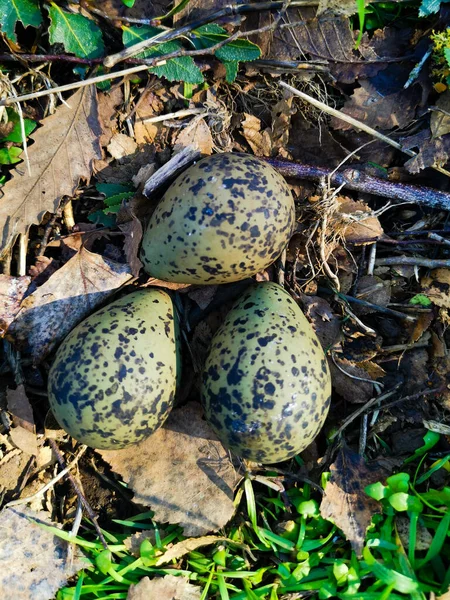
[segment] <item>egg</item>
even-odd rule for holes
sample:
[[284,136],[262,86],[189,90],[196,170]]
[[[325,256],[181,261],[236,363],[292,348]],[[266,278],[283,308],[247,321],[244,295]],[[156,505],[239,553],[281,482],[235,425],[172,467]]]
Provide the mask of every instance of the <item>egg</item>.
[[269,266],[280,255],[290,238],[295,226],[295,210],[292,194],[284,179],[268,164],[253,156],[240,153],[223,153],[204,158],[181,174],[169,188],[153,213],[142,241],[141,258],[146,272],[153,277],[170,282],[202,284],[218,284],[237,281],[250,277]]
[[125,296],[94,313],[77,326],[61,344],[49,373],[48,390],[50,406],[57,421],[72,436],[81,443],[100,449],[119,449],[138,442],[147,437],[163,424],[171,409],[174,401],[179,360],[177,349],[177,328],[172,301],[169,295],[160,289],[142,289]]
[[213,338],[204,368],[201,394],[206,418],[226,448],[245,459],[268,464],[287,460],[305,449],[316,437],[323,425],[330,405],[331,383],[327,360],[313,329],[297,304],[281,286],[270,281],[253,285],[236,303]]

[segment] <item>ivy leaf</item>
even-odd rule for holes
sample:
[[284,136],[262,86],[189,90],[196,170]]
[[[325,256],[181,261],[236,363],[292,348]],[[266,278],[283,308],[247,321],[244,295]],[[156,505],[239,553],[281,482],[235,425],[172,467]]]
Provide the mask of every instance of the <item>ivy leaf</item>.
[[39,8],[39,4],[37,0],[0,0],[0,23],[1,29],[8,39],[17,42],[17,38],[15,32],[15,28],[18,21],[22,22],[24,27],[31,26],[38,27],[42,22],[42,15]]
[[233,83],[235,80],[237,76],[239,63],[238,61],[223,61],[226,73],[226,79],[227,83]]
[[[255,44],[247,40],[241,39],[237,39],[221,47],[214,53],[217,58],[222,61],[252,61],[260,58],[261,52],[259,47]],[[227,39],[229,37],[226,31],[221,27],[215,24],[207,24],[193,31],[194,36],[193,41],[196,48],[208,48]]]
[[[15,111],[11,109],[7,109],[8,115],[8,122],[14,123],[14,127],[10,133],[6,136],[2,138],[1,137],[1,141],[8,141],[16,143],[20,143],[23,142],[20,122],[19,115]],[[36,127],[36,122],[30,119],[24,119],[24,123],[25,135],[27,137],[33,132]]]
[[48,9],[51,23],[49,29],[50,44],[61,43],[67,52],[72,53],[81,58],[97,58],[104,55],[104,46],[101,31],[93,21],[80,14],[69,13],[63,10],[53,2],[50,8]]
[[23,150],[20,147],[12,146],[9,148],[0,148],[0,164],[5,165],[11,165],[21,161],[21,158],[19,158]]
[[[170,81],[182,81],[187,83],[196,84],[202,83],[204,79],[200,70],[195,64],[192,57],[186,56],[179,56],[181,57],[169,59],[164,65],[149,68],[149,71]],[[123,43],[126,48],[139,42],[153,37],[163,30],[150,26],[141,27],[127,27],[123,26]],[[178,39],[172,41],[163,43],[154,48],[145,50],[137,55],[138,58],[152,58],[165,55],[176,51],[182,48],[182,44]]]

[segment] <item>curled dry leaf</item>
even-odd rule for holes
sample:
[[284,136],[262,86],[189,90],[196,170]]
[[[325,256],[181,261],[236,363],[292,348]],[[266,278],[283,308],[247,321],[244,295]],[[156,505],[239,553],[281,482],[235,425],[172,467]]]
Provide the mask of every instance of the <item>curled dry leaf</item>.
[[364,403],[371,399],[374,395],[373,384],[367,381],[371,379],[365,370],[348,360],[340,358],[335,355],[334,360],[329,360],[329,365],[331,373],[333,390],[348,402],[353,403]]
[[368,485],[385,479],[388,474],[380,465],[367,466],[362,457],[346,447],[340,449],[336,460],[330,467],[331,477],[326,486],[320,508],[322,518],[330,520],[341,529],[357,554],[361,556],[366,531],[374,514],[381,512],[381,504],[364,493],[364,488]]
[[170,575],[163,577],[158,577],[151,580],[147,577],[143,577],[138,584],[130,586],[126,600],[199,600],[201,595],[201,588],[190,584],[187,579]]
[[247,113],[244,113],[245,119],[242,123],[242,130],[245,138],[255,155],[261,157],[267,157],[271,156],[272,150],[272,142],[270,132],[268,129],[261,132],[261,121],[256,117]]
[[318,338],[324,350],[326,351],[339,341],[341,333],[341,324],[340,320],[333,312],[329,303],[324,299],[317,296],[310,296],[303,294],[301,297],[301,302],[304,308],[305,314],[311,323]]
[[159,522],[179,523],[184,529],[184,536],[199,536],[218,529],[226,524],[234,513],[233,495],[234,489],[240,479],[234,468],[228,454],[202,417],[202,410],[198,404],[191,403],[183,407],[173,410],[164,426],[147,439],[136,446],[116,451],[99,451],[104,460],[108,462],[116,473],[120,474],[134,492],[134,500],[140,504],[150,506]]
[[63,196],[72,196],[79,183],[80,179],[89,180],[93,169],[93,160],[101,158],[101,149],[99,141],[101,130],[98,118],[96,90],[95,86],[82,87],[52,114],[44,120],[42,126],[33,133],[34,143],[27,148],[32,175],[29,175],[25,163],[21,163],[11,171],[12,177],[2,188],[3,197],[0,202],[0,257],[6,253],[18,235],[26,232],[31,225],[39,223],[45,212],[54,212]]
[[207,546],[222,541],[226,541],[227,538],[220,536],[204,536],[199,538],[190,538],[175,544],[158,559],[156,563],[156,566],[164,565],[173,560],[179,559],[187,553],[195,551],[197,548]]
[[334,231],[348,243],[356,245],[365,245],[377,241],[383,234],[383,229],[377,217],[369,207],[364,202],[357,202],[348,197],[339,196],[337,200],[337,205],[336,210],[330,218],[329,224],[330,230]]
[[39,526],[39,524],[58,526],[51,522],[47,513],[36,513],[27,509],[13,508],[6,508],[0,512],[0,587],[2,600],[50,600],[54,598],[58,589],[67,583],[68,579],[84,567],[89,566],[88,560],[83,559],[76,546],[72,546],[76,554],[69,557],[68,551],[69,545],[51,532]]
[[137,145],[134,139],[127,135],[122,133],[117,133],[113,135],[107,147],[108,152],[113,158],[117,159],[121,159],[130,155],[133,155],[137,149]]
[[450,269],[440,268],[434,270],[428,275],[421,279],[422,291],[436,306],[447,308],[450,308]]
[[0,275],[0,338],[5,334],[20,308],[20,304],[31,282],[31,278],[27,276],[18,277],[14,277],[7,275]]
[[214,144],[211,132],[204,118],[197,118],[192,119],[192,121],[178,134],[174,148],[174,153],[178,152],[182,149],[191,145],[194,141],[202,155],[211,155],[213,150]]
[[22,302],[20,310],[8,331],[8,337],[14,344],[30,353],[35,363],[41,362],[77,324],[118,289],[132,278],[128,266],[108,259],[82,248],[79,252],[57,271],[40,287]]

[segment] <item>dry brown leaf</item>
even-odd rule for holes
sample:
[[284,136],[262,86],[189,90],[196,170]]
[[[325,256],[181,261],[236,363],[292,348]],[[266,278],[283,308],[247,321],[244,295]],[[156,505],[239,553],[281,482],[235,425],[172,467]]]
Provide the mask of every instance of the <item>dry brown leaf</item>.
[[[156,536],[154,530],[145,530],[136,533],[130,536],[123,541],[123,543],[130,553],[134,556],[139,557],[140,555],[140,549],[141,545],[144,540],[149,540],[152,545],[156,545]],[[165,533],[164,529],[159,529],[160,536],[164,537]]]
[[134,500],[140,504],[150,506],[159,522],[179,523],[184,529],[184,536],[199,536],[218,529],[226,524],[234,513],[233,494],[235,486],[240,479],[235,470],[227,452],[203,419],[200,404],[192,403],[180,408],[173,410],[165,425],[146,440],[137,445],[123,450],[99,452],[116,473],[120,474],[134,492]]
[[317,15],[319,15],[326,11],[332,12],[336,14],[351,16],[357,12],[358,8],[357,3],[353,0],[319,0],[318,5],[317,11]]
[[164,105],[158,97],[153,92],[149,92],[139,104],[136,110],[135,116],[134,131],[136,142],[139,144],[146,144],[153,143],[157,136],[163,125],[161,122],[153,123],[145,121],[161,113],[164,107]]
[[187,579],[170,575],[163,577],[157,577],[151,580],[147,576],[140,580],[138,584],[130,586],[127,596],[127,600],[199,600],[201,595],[201,588],[190,584]]
[[[392,93],[381,93],[369,80],[359,79],[360,87],[356,89],[351,97],[340,111],[360,121],[370,127],[385,130],[395,128],[402,128],[408,125],[415,116],[416,109],[421,99],[421,86],[415,86]],[[349,130],[355,127],[342,119],[334,118],[330,121],[335,130]]]
[[182,541],[174,545],[161,556],[158,559],[155,566],[160,566],[169,562],[180,558],[186,554],[195,551],[197,548],[209,545],[222,541],[226,541],[227,538],[220,536],[205,536],[197,538],[190,538]]
[[242,123],[242,130],[245,138],[255,155],[261,157],[270,157],[272,150],[272,145],[270,133],[268,130],[261,132],[261,121],[255,116],[244,112],[245,119]]
[[426,295],[436,306],[450,308],[450,269],[440,268],[434,270],[428,275],[421,279],[422,293]]
[[205,310],[209,305],[213,299],[217,291],[218,286],[201,286],[189,291],[187,294],[189,298],[195,302],[200,308],[201,310]]
[[49,280],[23,301],[20,310],[8,331],[8,337],[14,344],[30,353],[35,363],[40,361],[83,319],[117,290],[132,278],[128,266],[108,259],[82,248],[75,256],[49,278]]
[[378,218],[374,215],[372,210],[364,203],[355,201],[348,197],[341,196],[337,198],[338,204],[337,210],[330,219],[330,229],[335,231],[348,243],[356,245],[365,245],[378,240],[383,234],[383,230]]
[[341,448],[334,463],[330,466],[331,476],[325,488],[320,510],[322,517],[331,521],[345,533],[346,539],[350,541],[353,549],[357,554],[361,556],[366,531],[374,514],[381,512],[381,504],[364,493],[364,488],[368,485],[384,479],[388,473],[378,465],[373,467],[366,465],[363,458],[348,448]]
[[5,334],[20,308],[20,304],[31,282],[31,278],[27,276],[18,277],[14,277],[7,275],[0,275],[0,338]]
[[57,526],[49,520],[48,513],[36,513],[27,509],[7,508],[0,512],[0,587],[2,600],[50,600],[54,598],[58,589],[67,583],[68,579],[84,567],[89,566],[89,562],[82,557],[76,546],[72,546],[75,550],[75,555],[68,556],[68,544],[52,533],[40,527],[37,523]]
[[370,360],[367,360],[356,363],[356,366],[364,370],[371,380],[376,380],[382,378],[386,375],[385,371],[382,367]]
[[6,442],[12,449],[7,452],[0,462],[0,489],[4,489],[13,492],[19,491],[21,482],[25,471],[29,466],[30,456],[24,453],[20,449],[12,447],[12,440],[8,437],[3,436],[3,440],[1,437],[2,444]]
[[211,132],[207,124],[203,118],[195,118],[178,134],[174,148],[174,153],[178,152],[182,149],[190,146],[194,141],[202,155],[211,155],[213,150],[214,144]]
[[290,129],[291,123],[291,118],[297,111],[296,107],[293,104],[293,97],[288,91],[283,99],[276,103],[272,110],[272,117],[271,136],[272,148],[277,151],[282,157],[289,158],[291,157],[290,153],[286,149],[289,144]]
[[45,212],[54,212],[63,196],[72,196],[81,179],[89,180],[93,169],[93,160],[102,158],[99,140],[101,129],[98,119],[96,89],[94,85],[81,88],[52,114],[43,121],[43,125],[33,133],[34,143],[27,148],[31,167],[31,177],[24,161],[12,170],[12,178],[2,188],[3,196],[0,202],[0,229],[1,233],[0,256],[4,255],[19,234],[26,232],[31,225],[40,222]]
[[437,166],[444,167],[450,158],[450,134],[446,134],[433,139],[431,129],[424,129],[417,134],[401,139],[402,146],[406,149],[415,149],[419,148],[417,155],[406,162],[405,166],[410,173],[415,174],[428,167],[432,167]]
[[134,139],[127,135],[122,133],[117,133],[113,135],[107,147],[108,152],[113,158],[118,159],[122,159],[135,153],[137,149],[137,145]]
[[443,94],[440,95],[436,103],[436,110],[433,110],[431,115],[430,126],[433,138],[437,138],[443,135],[450,133],[450,90],[446,90]]
[[102,131],[100,139],[100,143],[102,147],[106,147],[109,143],[112,137],[117,131],[117,112],[116,107],[123,102],[122,86],[113,88],[110,92],[98,92],[98,113]]
[[11,414],[14,427],[10,431],[10,436],[13,443],[24,452],[28,454],[37,456],[38,451],[33,412],[29,401],[27,397],[24,385],[20,384],[15,390],[7,389],[6,393],[8,410]]
[[312,325],[317,336],[324,350],[328,351],[339,340],[341,333],[341,321],[333,312],[330,305],[325,299],[315,296],[301,295],[301,301],[305,314]]
[[[350,403],[364,403],[371,399],[374,395],[373,384],[365,380],[371,379],[368,374],[364,369],[345,359],[335,356],[334,361],[329,360],[329,365],[331,373],[333,389],[343,398]],[[360,381],[361,377],[365,381]]]
[[[409,550],[411,520],[407,517],[400,514],[397,514],[395,518],[395,522],[398,535],[402,543],[406,550]],[[419,521],[417,524],[417,529],[415,537],[415,551],[427,551],[429,548],[433,539],[432,535],[424,525]]]
[[193,284],[186,284],[170,282],[166,282],[155,278],[149,278],[148,281],[141,287],[161,287],[166,288],[170,290],[176,291],[185,289],[190,288]]
[[132,220],[125,223],[120,224],[119,229],[125,234],[124,243],[124,252],[133,277],[138,277],[141,269],[143,265],[139,258],[139,250],[143,234],[143,228],[141,223],[133,213],[132,216]]

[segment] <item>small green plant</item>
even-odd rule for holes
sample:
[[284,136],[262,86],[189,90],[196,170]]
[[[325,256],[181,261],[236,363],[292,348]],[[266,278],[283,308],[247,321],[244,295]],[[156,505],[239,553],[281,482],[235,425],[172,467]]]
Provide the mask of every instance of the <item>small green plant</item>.
[[[20,155],[23,153],[22,142],[32,133],[36,127],[36,122],[26,118],[21,120],[19,114],[9,107],[6,111],[8,123],[12,124],[13,128],[11,130],[6,136],[0,137],[0,164],[5,165],[11,165],[21,161]],[[21,144],[19,145],[14,145],[12,144]]]
[[97,210],[88,216],[89,221],[108,227],[113,227],[116,223],[116,216],[122,206],[124,201],[135,195],[132,186],[116,184],[99,183],[95,186],[98,192],[105,195],[104,201],[105,208]]
[[434,65],[432,75],[436,82],[435,87],[439,92],[443,92],[450,84],[450,27],[445,30],[440,32],[433,32],[431,39],[433,43],[433,63]]
[[[428,432],[421,447],[404,462],[403,469],[386,480],[366,487],[366,493],[382,503],[382,513],[374,516],[367,532],[362,556],[358,557],[337,527],[321,516],[319,506],[320,496],[309,484],[293,485],[283,494],[275,490],[268,472],[266,478],[258,477],[258,483],[247,475],[237,495],[238,510],[235,518],[221,534],[225,539],[184,555],[182,559],[163,560],[169,546],[183,540],[182,529],[175,525],[164,526],[164,531],[152,519],[153,514],[149,512],[127,519],[113,521],[116,531],[102,531],[109,544],[107,550],[95,539],[92,527],[88,523],[82,535],[73,540],[83,548],[89,559],[89,564],[76,583],[59,591],[58,600],[126,599],[129,586],[138,583],[143,576],[155,577],[170,574],[186,577],[201,588],[201,600],[279,600],[290,594],[301,594],[320,599],[337,598],[341,600],[428,600],[430,594],[443,595],[450,587],[450,488],[436,489],[429,485],[430,478],[438,469],[449,468],[450,454],[431,463],[427,468],[429,453],[439,440],[439,434]],[[123,541],[133,533],[146,530],[153,531],[152,542],[147,538],[141,543],[139,556],[132,556]],[[426,547],[418,545],[419,532],[427,530],[429,539]],[[55,534],[69,540],[69,534],[56,529]],[[327,486],[328,474],[324,474],[322,484]]]

